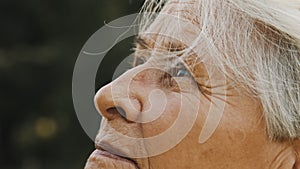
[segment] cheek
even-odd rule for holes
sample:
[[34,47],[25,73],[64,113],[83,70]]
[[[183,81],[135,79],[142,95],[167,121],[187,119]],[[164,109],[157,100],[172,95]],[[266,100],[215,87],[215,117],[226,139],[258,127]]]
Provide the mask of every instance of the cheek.
[[[147,123],[142,124],[143,133],[145,138],[148,137],[152,137],[163,133],[167,130],[171,132],[171,130],[173,135],[186,135],[193,126],[196,120],[199,109],[199,99],[191,94],[185,94],[173,92],[169,92],[171,93],[166,94],[166,102],[163,101],[159,102],[166,105],[160,105],[164,109],[160,109],[163,111],[159,117],[155,120]],[[157,98],[158,101],[162,98]],[[154,113],[159,114],[157,112]],[[153,113],[155,112],[148,112]]]
[[161,103],[160,107],[161,107],[160,111],[163,111],[161,112],[147,112],[150,113],[161,114],[158,118],[153,121],[146,123],[142,124],[142,128],[143,132],[145,138],[150,137],[152,137],[158,135],[162,133],[172,126],[177,118],[180,110],[181,104],[181,102],[180,95],[172,94],[172,96],[167,96],[166,102],[161,99],[163,98],[156,98],[157,101]]

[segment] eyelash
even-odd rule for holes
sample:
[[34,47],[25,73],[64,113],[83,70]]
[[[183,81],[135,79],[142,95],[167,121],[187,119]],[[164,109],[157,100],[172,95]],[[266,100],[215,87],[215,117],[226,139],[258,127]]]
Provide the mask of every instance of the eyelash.
[[[192,76],[190,72],[183,63],[178,63],[176,66],[169,69],[168,72],[172,77],[190,77]],[[133,66],[134,67],[141,65],[145,63],[145,59],[141,57],[139,57],[137,58],[136,59],[134,63]]]

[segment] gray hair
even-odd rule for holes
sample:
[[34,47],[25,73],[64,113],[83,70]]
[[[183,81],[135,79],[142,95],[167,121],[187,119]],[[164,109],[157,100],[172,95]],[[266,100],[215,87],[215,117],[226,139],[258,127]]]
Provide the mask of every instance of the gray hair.
[[[196,18],[199,29],[199,38],[194,39],[194,46],[198,45],[204,38],[214,47],[205,50],[219,65],[226,65],[226,70],[224,73],[230,78],[241,84],[245,84],[246,88],[257,96],[261,102],[262,106],[268,134],[270,139],[279,141],[300,138],[300,9],[300,1],[285,0],[194,0],[193,3],[194,8],[192,12]],[[169,1],[146,0],[141,12],[157,12],[163,10],[163,5]],[[145,31],[152,22],[151,17],[151,13],[142,19],[143,26],[140,28],[140,32]],[[177,0],[177,3],[186,3],[186,0]],[[182,12],[182,16],[187,15]]]

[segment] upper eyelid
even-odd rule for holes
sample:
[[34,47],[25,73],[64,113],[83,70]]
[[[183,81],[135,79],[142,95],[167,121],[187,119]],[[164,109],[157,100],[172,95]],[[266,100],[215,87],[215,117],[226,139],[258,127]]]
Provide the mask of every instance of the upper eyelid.
[[[150,53],[149,51],[153,50],[153,48],[151,44],[151,38],[150,41],[147,37],[139,35],[140,36],[136,36],[135,41],[135,45],[136,47],[134,49],[136,53],[135,60],[133,66],[137,66],[136,61],[138,60],[142,60],[144,64],[151,56],[148,54]],[[186,47],[185,45],[178,41],[179,42],[176,41],[172,42],[167,43],[169,44],[165,44],[161,45],[164,46],[164,49],[169,49],[166,51],[171,52],[177,52],[185,49]],[[191,72],[193,65],[190,65],[185,61],[181,59],[180,60],[182,61],[178,61],[184,64],[183,65],[187,70]],[[176,55],[180,58],[182,56],[178,55]],[[195,53],[190,54],[193,55],[195,55]],[[154,39],[153,40],[154,42]]]
[[[150,58],[153,58],[149,55],[150,51],[149,53],[150,50],[140,49],[135,49],[135,52],[139,52],[135,54],[134,61],[132,65],[134,67],[142,64],[147,62]],[[190,65],[184,60],[181,60],[183,59],[179,57],[181,56],[173,56],[175,57],[166,58],[170,64],[169,63],[169,68],[179,68],[183,67],[190,71],[192,70]]]

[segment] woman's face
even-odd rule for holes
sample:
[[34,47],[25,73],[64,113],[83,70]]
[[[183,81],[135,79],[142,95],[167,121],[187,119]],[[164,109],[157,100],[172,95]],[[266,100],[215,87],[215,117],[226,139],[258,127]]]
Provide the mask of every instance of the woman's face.
[[[177,49],[187,45],[197,36],[197,29],[191,29],[191,24],[187,21],[181,21],[181,26],[176,29],[169,34],[159,35],[162,31],[157,25],[168,24],[167,28],[177,27],[165,16],[159,15],[153,24],[149,28],[146,33],[140,35],[137,45],[136,57],[138,61],[142,57],[149,57],[145,63],[141,64],[126,72],[117,79],[100,89],[95,96],[95,103],[99,113],[103,116],[100,131],[96,139],[96,150],[89,159],[86,168],[133,168],[137,167],[142,168],[166,169],[183,168],[203,168],[207,169],[224,168],[237,169],[258,168],[262,169],[277,168],[292,168],[293,152],[289,144],[270,142],[267,135],[260,102],[251,94],[244,92],[244,88],[235,83],[234,88],[230,79],[226,79],[224,74],[213,67],[207,55],[205,61],[197,62],[196,56],[192,55],[184,59],[179,56],[169,58],[170,50],[166,51],[168,55],[158,54],[160,55],[150,54],[156,46],[163,46],[167,49],[172,47]],[[163,10],[170,15],[176,15],[176,3],[169,3]],[[178,64],[175,60],[182,60],[184,64]],[[155,41],[163,36],[165,40]],[[127,160],[118,156],[127,156]]]

